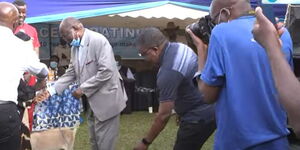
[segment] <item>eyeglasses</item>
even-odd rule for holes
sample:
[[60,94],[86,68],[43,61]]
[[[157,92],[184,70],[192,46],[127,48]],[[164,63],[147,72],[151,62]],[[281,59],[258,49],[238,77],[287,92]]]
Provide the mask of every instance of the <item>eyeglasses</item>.
[[145,57],[148,53],[150,49],[152,49],[152,47],[150,48],[148,48],[144,50],[138,50],[140,51],[138,55],[142,57]]

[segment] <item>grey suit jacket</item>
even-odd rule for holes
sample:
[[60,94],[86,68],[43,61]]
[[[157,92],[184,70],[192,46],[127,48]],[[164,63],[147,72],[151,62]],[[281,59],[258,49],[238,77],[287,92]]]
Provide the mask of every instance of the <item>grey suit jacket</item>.
[[81,63],[79,63],[78,54],[79,48],[75,47],[71,47],[71,61],[69,67],[64,75],[60,77],[54,86],[57,93],[61,94],[65,88],[75,81],[79,83],[80,87],[83,91],[83,92],[87,97],[91,108],[95,115],[100,121],[104,121],[119,114],[126,106],[127,96],[123,85],[122,78],[119,73],[114,57],[114,54],[111,46],[107,39],[102,35],[96,32],[86,29],[83,36],[84,40],[83,51],[81,58]]

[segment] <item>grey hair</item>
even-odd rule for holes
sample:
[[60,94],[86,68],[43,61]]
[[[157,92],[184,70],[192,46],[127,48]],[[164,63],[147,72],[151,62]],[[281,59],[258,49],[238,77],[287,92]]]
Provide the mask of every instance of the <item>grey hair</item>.
[[73,17],[68,17],[64,19],[63,19],[61,23],[61,26],[67,27],[68,28],[72,28],[70,27],[82,24],[79,20]]
[[137,48],[149,48],[159,46],[164,43],[167,39],[159,29],[154,27],[150,27],[148,28],[144,28],[139,35],[136,40],[136,44]]
[[27,3],[23,0],[14,0],[16,1],[12,2],[15,6],[25,6],[26,4]]

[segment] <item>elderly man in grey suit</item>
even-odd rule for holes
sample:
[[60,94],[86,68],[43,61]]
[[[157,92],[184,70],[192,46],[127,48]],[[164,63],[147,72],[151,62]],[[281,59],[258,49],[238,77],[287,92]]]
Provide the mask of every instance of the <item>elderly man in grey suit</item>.
[[59,27],[59,31],[62,38],[71,44],[71,60],[69,67],[64,75],[60,77],[51,90],[49,90],[50,94],[56,93],[60,94],[72,83],[76,80],[79,84],[79,88],[73,93],[73,97],[87,99],[88,103],[87,117],[90,135],[90,140],[93,150],[114,150],[114,146],[119,132],[119,126],[120,112],[125,108],[127,97],[123,86],[122,79],[118,71],[112,48],[108,40],[103,35],[85,28],[81,22],[73,17],[69,17],[62,21]]

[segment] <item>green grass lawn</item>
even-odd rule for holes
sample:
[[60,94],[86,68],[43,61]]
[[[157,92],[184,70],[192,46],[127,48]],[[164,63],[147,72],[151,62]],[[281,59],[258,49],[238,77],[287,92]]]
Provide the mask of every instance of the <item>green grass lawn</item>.
[[[115,150],[132,150],[136,143],[142,139],[150,127],[155,114],[150,114],[147,112],[134,112],[130,114],[121,115],[120,133],[117,145]],[[149,150],[172,150],[175,140],[178,126],[176,126],[175,117],[173,116],[169,121],[166,127],[154,141],[149,148]],[[88,133],[86,119],[83,124],[81,124],[77,132],[74,150],[90,150],[89,138]],[[208,140],[202,148],[202,150],[212,150],[213,140],[213,136],[208,139]]]

